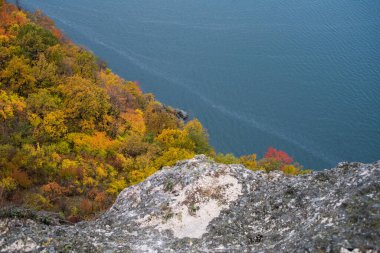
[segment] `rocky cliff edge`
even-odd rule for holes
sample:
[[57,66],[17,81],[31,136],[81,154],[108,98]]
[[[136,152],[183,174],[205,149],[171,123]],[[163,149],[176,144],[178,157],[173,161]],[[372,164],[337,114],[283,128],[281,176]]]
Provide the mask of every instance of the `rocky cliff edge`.
[[280,172],[253,172],[240,165],[227,165],[215,163],[204,156],[196,156],[195,158],[177,163],[174,167],[163,169],[140,184],[125,189],[121,192],[113,206],[97,220],[70,225],[65,224],[54,218],[44,218],[43,214],[22,215],[22,211],[0,216],[0,252],[303,252],[378,252],[380,248],[380,161],[373,164],[349,163],[340,163],[336,168],[301,176],[287,176]]

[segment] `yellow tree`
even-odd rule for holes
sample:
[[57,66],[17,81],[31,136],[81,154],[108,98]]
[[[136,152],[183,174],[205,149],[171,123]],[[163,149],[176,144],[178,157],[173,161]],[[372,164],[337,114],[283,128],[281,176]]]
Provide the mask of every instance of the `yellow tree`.
[[176,129],[164,129],[161,133],[161,134],[156,137],[155,140],[157,142],[163,147],[166,149],[168,149],[171,147],[185,149],[192,151],[194,150],[195,146],[194,142],[190,139],[187,132],[182,130]]
[[249,155],[241,156],[240,159],[241,163],[246,167],[252,170],[256,170],[257,169],[256,154],[253,154]]
[[6,89],[9,89],[21,95],[26,95],[31,92],[34,88],[36,80],[33,74],[32,69],[29,65],[29,60],[25,59],[24,57],[20,57],[14,56],[9,62],[4,70],[1,72],[0,77],[1,82],[3,83]]
[[108,101],[108,97],[104,90],[97,86],[91,81],[78,76],[74,76],[67,79],[66,83],[58,87],[64,98],[65,112],[68,118],[72,121],[68,128],[75,129],[91,132],[96,129],[96,125],[103,122],[103,118],[107,115],[110,105]]
[[173,166],[177,161],[187,159],[193,158],[195,154],[189,150],[171,147],[169,149],[162,154],[162,156],[158,157],[155,161],[155,163],[156,167],[160,169],[164,166]]
[[130,130],[140,135],[144,135],[146,131],[146,127],[145,125],[143,112],[139,109],[135,109],[137,110],[127,110],[125,113],[121,114],[121,118],[122,118],[126,121],[128,125]]
[[118,76],[113,73],[108,69],[102,71],[98,74],[99,82],[102,88],[104,88],[107,94],[110,98],[110,102],[113,106],[113,110],[118,113],[120,112],[124,112],[131,109],[136,107],[136,98],[129,92],[125,81]]
[[66,117],[63,111],[62,111],[56,110],[58,111],[51,112],[46,115],[43,119],[41,128],[42,132],[42,135],[48,139],[53,140],[57,140],[62,137],[67,133],[68,129],[65,123],[65,117]]
[[10,118],[14,117],[15,112],[20,112],[24,110],[26,106],[25,102],[23,98],[18,96],[15,94],[9,94],[5,91],[4,90],[0,90],[0,118],[4,121]]
[[8,139],[10,136],[10,132],[14,131],[14,124],[9,123],[14,122],[20,121],[14,116],[21,114],[25,109],[26,105],[24,99],[15,94],[10,94],[5,91],[0,89],[0,140]]
[[45,55],[41,53],[38,57],[38,59],[33,68],[33,76],[34,76],[36,80],[36,84],[39,88],[43,87],[47,87],[51,86],[57,82],[58,78],[57,74],[56,76],[57,69],[56,65],[53,63],[49,63],[46,59]]
[[198,119],[194,119],[190,121],[185,125],[184,129],[187,134],[189,139],[195,144],[195,152],[198,154],[209,154],[213,151],[209,143],[207,131],[205,130],[201,124]]

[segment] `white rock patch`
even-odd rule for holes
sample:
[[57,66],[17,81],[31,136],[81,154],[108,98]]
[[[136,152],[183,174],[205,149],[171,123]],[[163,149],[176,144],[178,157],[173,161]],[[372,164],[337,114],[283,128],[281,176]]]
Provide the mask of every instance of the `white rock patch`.
[[207,227],[212,220],[218,216],[222,210],[228,208],[230,203],[238,199],[238,196],[242,194],[242,186],[235,177],[227,174],[221,175],[208,175],[187,186],[182,189],[177,197],[173,197],[168,208],[172,215],[168,218],[155,215],[149,215],[144,217],[140,222],[143,227],[150,226],[154,226],[159,230],[172,230],[175,237],[180,238],[188,237],[191,238],[201,238],[203,234],[207,232]]
[[[7,233],[9,230],[7,226],[7,221],[5,220],[0,220],[0,236]],[[0,245],[1,247],[1,243]]]
[[21,240],[21,239],[14,242],[10,245],[2,249],[1,248],[1,252],[20,252],[20,251],[24,252],[28,252],[36,250],[38,247],[38,245],[29,237],[25,239],[27,240]]

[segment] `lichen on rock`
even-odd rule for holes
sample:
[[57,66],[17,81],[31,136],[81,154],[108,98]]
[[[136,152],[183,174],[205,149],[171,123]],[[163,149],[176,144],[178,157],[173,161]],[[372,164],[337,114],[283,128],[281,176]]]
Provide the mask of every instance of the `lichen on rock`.
[[280,172],[255,172],[248,170],[241,165],[229,165],[214,163],[204,156],[197,156],[192,159],[180,162],[170,168],[163,169],[139,184],[123,190],[112,207],[97,220],[73,225],[43,222],[45,219],[34,219],[35,215],[21,216],[0,216],[0,251],[9,252],[31,252],[35,251],[56,252],[213,252],[378,252],[380,246],[380,162],[372,164],[350,163],[342,163],[332,169],[301,176],[287,176]]

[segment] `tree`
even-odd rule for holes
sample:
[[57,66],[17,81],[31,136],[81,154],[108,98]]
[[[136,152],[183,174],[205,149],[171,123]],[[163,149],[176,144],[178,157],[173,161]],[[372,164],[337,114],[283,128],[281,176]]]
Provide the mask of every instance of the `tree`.
[[118,142],[113,140],[109,137],[103,132],[95,132],[91,135],[80,133],[74,133],[68,134],[67,139],[74,146],[74,150],[78,153],[82,153],[104,159],[106,156],[108,151],[112,150],[116,145],[117,147]]
[[1,82],[4,84],[5,88],[17,93],[23,96],[25,96],[34,90],[35,85],[36,81],[35,77],[33,76],[32,69],[29,64],[29,60],[25,59],[24,57],[20,57],[14,56],[8,63],[6,68],[1,72],[0,77]]
[[78,162],[74,160],[66,159],[65,158],[62,162],[61,169],[59,172],[62,179],[70,181],[78,179],[82,174],[82,171]]
[[125,120],[128,125],[129,130],[142,136],[143,135],[146,133],[146,126],[144,120],[144,116],[143,112],[139,109],[135,109],[137,110],[128,110],[124,113],[122,113],[120,117]]
[[53,63],[57,68],[57,72],[61,74],[64,74],[63,67],[63,62],[67,57],[67,53],[61,44],[57,44],[48,48],[44,51],[44,56],[45,54],[46,59],[49,63]]
[[155,140],[157,142],[163,147],[168,150],[170,147],[185,149],[192,151],[196,148],[194,143],[189,137],[187,132],[182,130],[176,129],[164,129],[161,133],[161,134],[156,137]]
[[17,184],[19,186],[23,188],[29,188],[32,184],[32,182],[28,175],[25,171],[22,171],[16,168],[16,169],[13,170],[11,176],[15,181]]
[[122,143],[121,148],[123,153],[127,156],[135,157],[143,154],[147,152],[148,144],[142,140],[142,136],[137,134],[131,133],[130,135],[126,136]]
[[37,59],[39,54],[44,52],[48,47],[58,44],[58,39],[49,31],[35,24],[29,23],[21,27],[18,33],[16,38],[17,44],[21,47],[23,52],[26,57],[33,59]]
[[185,125],[184,129],[187,134],[189,139],[195,144],[195,150],[194,148],[195,153],[200,154],[209,154],[213,151],[209,143],[207,131],[205,130],[201,124],[198,119],[194,119],[190,121]]
[[22,26],[28,23],[29,21],[26,14],[23,12],[19,10],[20,11],[18,11],[14,13],[14,17],[16,21],[17,24]]
[[118,76],[108,69],[100,72],[99,76],[100,82],[102,86],[105,90],[107,94],[110,98],[110,102],[113,108],[116,113],[123,113],[132,110],[130,109],[138,108],[138,104],[137,99],[140,95],[140,93],[132,91],[129,87],[129,84]]
[[61,100],[57,95],[53,95],[48,89],[38,89],[38,91],[29,95],[26,101],[28,112],[36,114],[41,117],[53,111],[57,110],[60,106],[62,101]]
[[61,39],[63,38],[63,36],[61,32],[56,28],[54,23],[52,19],[42,13],[42,11],[38,10],[37,10],[32,17],[36,22],[37,23],[45,29],[49,30],[56,38]]
[[20,112],[24,110],[26,106],[24,99],[15,94],[9,94],[5,91],[4,90],[0,90],[0,122],[14,117],[15,113]]
[[147,133],[151,133],[155,136],[165,129],[176,129],[180,126],[180,122],[179,121],[174,114],[175,113],[170,112],[158,102],[151,102],[147,107],[145,112],[144,114],[145,124],[147,128]]
[[41,126],[41,134],[40,132],[41,137],[43,137],[48,140],[58,140],[64,136],[67,133],[68,129],[65,123],[66,121],[65,119],[66,117],[63,111],[58,110],[49,113],[43,118]]
[[84,78],[92,80],[95,80],[95,73],[97,69],[96,60],[95,56],[89,52],[85,50],[81,49],[75,56],[75,61],[74,70],[75,74],[76,74]]
[[33,76],[35,77],[36,81],[36,86],[40,88],[49,87],[56,83],[58,79],[58,76],[56,75],[57,69],[56,65],[53,63],[49,63],[46,59],[45,55],[44,54],[40,54],[33,68]]
[[65,112],[67,116],[68,120],[72,120],[69,126],[72,130],[91,132],[96,129],[97,126],[103,122],[103,118],[107,115],[110,105],[108,101],[108,97],[103,89],[99,88],[91,81],[78,76],[74,76],[67,79],[66,83],[58,87],[63,97],[63,101],[65,108]]
[[6,31],[1,31],[1,28],[0,31],[0,69],[4,69],[9,61],[14,55],[13,49],[14,50],[17,48],[13,47],[9,47],[3,45],[7,45],[10,40],[10,38],[6,35],[1,35]]
[[17,127],[24,124],[22,120],[26,105],[24,99],[15,94],[6,92],[6,91],[0,89],[0,142],[4,141],[9,143],[12,139],[15,140],[12,135],[13,132],[17,130],[20,135],[22,131]]

